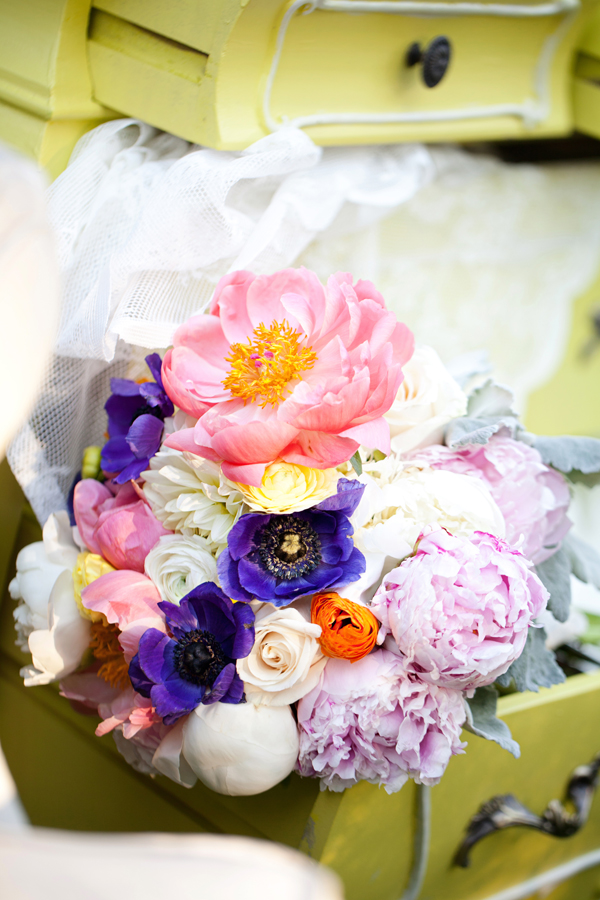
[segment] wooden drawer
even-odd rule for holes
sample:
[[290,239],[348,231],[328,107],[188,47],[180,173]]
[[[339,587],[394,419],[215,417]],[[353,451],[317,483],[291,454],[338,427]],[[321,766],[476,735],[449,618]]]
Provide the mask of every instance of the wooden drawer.
[[[160,0],[94,0],[89,29],[89,60],[95,96],[103,104],[141,118],[182,137],[217,148],[243,148],[288,121],[303,126],[317,143],[328,144],[426,140],[467,140],[567,133],[571,127],[569,85],[571,54],[583,13],[576,0],[558,0],[547,3],[475,3],[356,0],[299,0],[286,4],[278,0],[187,0],[171,5]],[[406,66],[407,54],[413,43],[425,50],[438,37],[445,37],[451,45],[450,65],[437,87],[427,88],[422,78],[425,65]]]
[[[413,860],[417,790],[412,782],[392,797],[365,782],[342,794],[319,791],[318,782],[293,776],[267,793],[256,797],[218,797],[200,784],[188,791],[159,776],[154,780],[133,771],[119,755],[110,736],[98,740],[93,734],[97,719],[76,714],[53,686],[25,689],[17,671],[26,660],[14,646],[10,600],[6,590],[18,548],[40,537],[39,528],[4,463],[0,469],[0,489],[3,500],[0,516],[0,570],[4,577],[4,598],[0,618],[0,740],[33,824],[87,830],[136,831],[148,830],[229,833],[272,839],[298,848],[336,870],[344,880],[347,900],[397,900],[407,885]],[[431,790],[432,817],[429,862],[420,900],[481,900],[600,847],[600,799],[594,800],[589,822],[576,837],[561,841],[522,828],[490,836],[473,849],[471,869],[460,869],[451,864],[469,819],[482,803],[496,794],[512,793],[539,814],[551,798],[562,798],[570,774],[577,765],[588,762],[600,749],[600,675],[571,677],[567,683],[541,693],[502,697],[498,710],[521,745],[522,757],[518,761],[495,745],[469,734],[467,755],[453,758],[440,785]],[[599,873],[592,870],[560,888],[560,900],[592,900]]]

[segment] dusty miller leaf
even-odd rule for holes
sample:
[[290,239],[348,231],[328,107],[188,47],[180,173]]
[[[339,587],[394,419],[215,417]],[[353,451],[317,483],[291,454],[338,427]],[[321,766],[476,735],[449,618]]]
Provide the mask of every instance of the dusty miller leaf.
[[518,432],[522,427],[514,416],[494,416],[478,418],[462,417],[453,419],[447,427],[445,435],[445,444],[453,450],[468,444],[486,444],[492,436],[503,428],[509,429],[511,437],[515,437]]
[[507,724],[496,717],[498,692],[490,686],[477,689],[473,698],[466,700],[467,718],[464,728],[485,739],[493,741],[509,752],[516,758],[520,758],[520,748],[517,742],[512,739],[511,733]]
[[585,542],[571,533],[569,533],[563,541],[563,549],[568,558],[570,566],[572,572],[581,582],[593,584],[596,588],[600,588],[600,556],[595,549]]
[[517,416],[512,408],[514,397],[510,389],[493,381],[489,378],[484,384],[477,388],[469,395],[467,413],[468,418],[478,418],[504,416]]
[[548,603],[548,608],[554,617],[561,622],[565,622],[569,616],[571,600],[571,562],[567,551],[562,547],[546,560],[536,565],[535,570],[538,576],[551,595]]
[[600,472],[600,440],[595,438],[576,436],[536,436],[532,444],[540,454],[544,463],[564,473],[568,473],[574,470],[584,474]]
[[507,672],[496,679],[496,683],[503,687],[508,687],[514,684],[515,689],[520,692],[527,691],[538,691],[540,687],[550,687],[555,684],[564,682],[565,676],[556,661],[554,653],[545,647],[546,631],[542,628],[536,628],[530,627],[525,647],[520,657],[512,663]]

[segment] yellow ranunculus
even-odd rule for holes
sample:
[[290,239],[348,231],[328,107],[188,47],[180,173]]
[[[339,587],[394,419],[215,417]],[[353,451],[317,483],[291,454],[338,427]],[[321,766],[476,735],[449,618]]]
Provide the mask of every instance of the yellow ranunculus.
[[74,585],[75,599],[83,617],[94,622],[99,622],[106,621],[101,613],[89,610],[83,606],[81,595],[82,590],[101,576],[116,570],[99,555],[87,552],[83,552],[78,555],[76,563],[72,573]]
[[331,468],[322,470],[280,461],[270,464],[266,469],[260,487],[243,484],[237,485],[250,509],[271,513],[287,513],[303,510],[313,506],[322,501],[336,492],[337,482],[340,476],[336,469]]

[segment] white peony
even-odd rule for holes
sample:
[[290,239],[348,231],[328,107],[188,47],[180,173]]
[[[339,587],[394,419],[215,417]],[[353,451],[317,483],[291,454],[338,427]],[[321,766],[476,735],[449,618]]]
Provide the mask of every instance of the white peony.
[[52,589],[58,577],[67,568],[49,561],[43,542],[37,542],[24,547],[18,555],[16,562],[16,574],[8,586],[12,599],[22,601],[13,612],[17,634],[17,645],[27,653],[29,636],[34,630],[47,628],[48,612],[48,605]]
[[75,671],[80,664],[83,656],[89,646],[91,622],[81,616],[75,597],[72,573],[65,569],[58,577],[52,589],[48,605],[47,623],[45,628],[33,630],[29,635],[28,644],[32,657],[32,667],[23,667],[21,671],[26,687],[47,684]]
[[445,425],[453,418],[467,414],[467,397],[445,367],[434,349],[427,346],[416,347],[412,358],[403,368],[404,378],[392,407],[384,416],[390,427],[392,450],[397,453],[405,453],[414,449],[442,442]]
[[355,529],[354,542],[366,557],[366,571],[360,580],[344,589],[344,597],[363,602],[370,600],[382,577],[413,551],[414,544],[425,527],[433,525],[446,528],[451,534],[469,536],[476,531],[482,531],[505,537],[505,525],[503,517],[486,486],[478,478],[404,463],[391,457],[379,463],[368,464],[360,480],[366,487],[361,501],[352,519]]
[[278,609],[265,602],[256,610],[255,627],[255,641],[249,656],[237,661],[237,670],[245,685],[246,696],[251,702],[283,707],[295,702],[312,690],[316,685],[326,661],[317,640],[321,633],[321,626],[310,623],[310,613],[306,617],[296,608],[290,606]]
[[200,584],[217,581],[217,567],[215,558],[211,551],[211,545],[205,538],[196,534],[188,535],[175,534],[162,536],[145,559],[145,572],[157,587],[162,599],[178,605],[183,597]]
[[33,655],[33,666],[23,669],[26,685],[46,684],[73,671],[78,666],[89,643],[89,623],[82,619],[76,602],[71,572],[77,561],[79,550],[74,540],[67,513],[61,512],[49,517],[43,529],[43,542],[37,542],[22,549],[16,561],[17,572],[9,587],[11,598],[22,601],[14,611],[17,643],[25,653],[28,649]]
[[296,724],[290,706],[256,705],[250,702],[235,704],[217,702],[211,705],[200,705],[188,716],[183,728],[183,740],[182,755],[194,774],[209,788],[219,793],[234,796],[254,795],[270,789],[290,774],[294,768],[299,750],[299,738]]
[[246,508],[237,486],[223,476],[219,465],[190,453],[164,447],[150,460],[150,469],[141,474],[145,480],[144,493],[155,515],[167,529],[189,535],[198,534],[210,540],[219,551],[226,545],[228,532]]

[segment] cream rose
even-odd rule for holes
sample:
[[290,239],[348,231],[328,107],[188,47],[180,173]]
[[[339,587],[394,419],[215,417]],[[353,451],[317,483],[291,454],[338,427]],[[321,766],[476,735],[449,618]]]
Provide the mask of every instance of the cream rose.
[[253,510],[274,513],[288,513],[308,509],[335,493],[340,475],[336,469],[327,469],[321,470],[285,462],[279,461],[271,464],[266,468],[260,488],[244,484],[236,484],[242,494],[247,505]]
[[421,447],[442,442],[445,427],[452,418],[465,415],[467,410],[467,397],[445,367],[434,349],[425,345],[416,348],[412,358],[403,368],[404,378],[392,407],[384,416],[390,427],[392,451],[403,453]]
[[321,626],[310,623],[310,616],[306,617],[297,609],[290,607],[278,609],[265,602],[256,612],[255,625],[255,642],[249,655],[237,661],[237,671],[244,682],[247,698],[253,702],[276,706],[289,705],[307,694],[317,683],[326,660],[321,651],[317,640],[321,633]]
[[215,558],[212,553],[209,541],[198,535],[183,535],[176,534],[162,536],[147,556],[145,562],[145,573],[153,581],[160,593],[163,601],[167,601],[178,605],[183,597],[200,584],[217,581],[217,567]]

